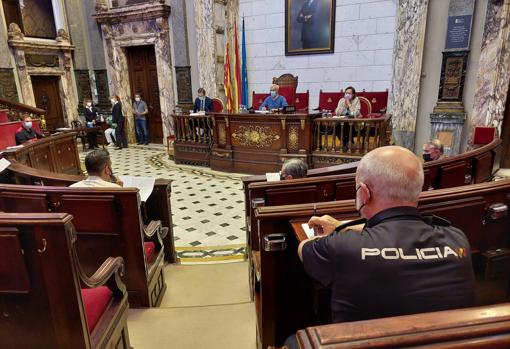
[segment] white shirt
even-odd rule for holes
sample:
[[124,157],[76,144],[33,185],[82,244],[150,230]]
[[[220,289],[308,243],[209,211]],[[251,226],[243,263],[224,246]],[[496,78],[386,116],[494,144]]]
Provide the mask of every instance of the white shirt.
[[86,179],[70,185],[70,187],[84,188],[89,187],[106,187],[117,188],[121,188],[121,186],[115,183],[110,182],[106,181],[101,178],[97,176],[88,176]]

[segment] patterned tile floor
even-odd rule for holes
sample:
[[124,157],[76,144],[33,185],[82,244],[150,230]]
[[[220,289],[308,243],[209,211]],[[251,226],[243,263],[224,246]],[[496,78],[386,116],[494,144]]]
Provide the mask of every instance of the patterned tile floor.
[[[216,262],[238,261],[243,258],[246,242],[244,215],[244,198],[239,174],[230,174],[214,171],[206,168],[182,165],[176,165],[173,161],[168,159],[166,148],[160,145],[150,145],[148,146],[134,146],[121,150],[108,149],[111,155],[114,173],[118,175],[149,176],[174,180],[172,184],[172,197],[171,201],[173,216],[175,244],[181,263]],[[86,153],[79,154],[83,162]]]

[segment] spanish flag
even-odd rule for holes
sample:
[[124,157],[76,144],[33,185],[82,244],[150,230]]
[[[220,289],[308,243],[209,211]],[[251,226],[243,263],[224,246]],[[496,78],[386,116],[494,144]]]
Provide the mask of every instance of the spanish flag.
[[234,46],[233,48],[234,52],[233,56],[234,62],[234,75],[235,73],[234,80],[233,89],[234,111],[237,112],[239,111],[239,106],[242,102],[242,90],[241,71],[239,53],[238,36],[237,23],[237,19],[234,22]]
[[226,98],[226,106],[227,112],[232,112],[233,108],[232,93],[232,88],[230,70],[229,46],[229,40],[228,42],[227,37],[225,34],[225,45],[224,68],[224,86]]

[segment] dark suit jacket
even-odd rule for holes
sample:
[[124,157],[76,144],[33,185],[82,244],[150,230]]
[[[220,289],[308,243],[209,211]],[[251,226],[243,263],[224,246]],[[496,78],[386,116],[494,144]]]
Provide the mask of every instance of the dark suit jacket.
[[[213,106],[212,99],[208,97],[205,98],[205,103],[204,108],[205,112],[213,112]],[[200,110],[200,104],[201,102],[199,98],[196,98],[194,103],[193,112],[201,111]]]
[[23,144],[28,141],[37,138],[43,138],[43,135],[39,133],[32,128],[28,130],[23,127],[22,127],[20,131],[18,131],[15,135],[16,145],[20,145]]
[[[310,6],[308,0],[305,0],[303,5],[298,14],[297,21],[298,23],[302,23],[302,40],[303,48],[326,48],[329,44],[329,37],[327,34],[329,30],[329,11],[328,1],[322,0],[314,0]],[[304,16],[312,16],[309,20],[305,21]]]
[[117,102],[112,108],[112,123],[118,124],[117,125],[117,127],[123,127],[124,125],[124,119],[125,119],[122,113],[122,107],[120,102]]
[[85,119],[87,122],[91,122],[97,119],[97,110],[93,107],[92,106],[92,111],[90,110],[86,107],[84,113]]

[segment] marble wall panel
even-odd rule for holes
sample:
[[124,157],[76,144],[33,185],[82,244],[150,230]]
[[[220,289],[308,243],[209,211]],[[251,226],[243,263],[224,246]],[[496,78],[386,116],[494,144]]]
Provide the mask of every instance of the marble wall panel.
[[412,150],[414,146],[415,131],[419,97],[420,83],[428,5],[428,0],[400,0],[398,8],[394,48],[392,86],[388,104],[388,110],[393,116],[393,136],[396,144],[401,145]]
[[482,43],[482,47],[478,71],[478,76],[473,111],[471,119],[471,126],[487,125],[497,127],[500,133],[504,115],[506,102],[510,80],[510,0],[489,0],[487,7],[486,19]]
[[216,97],[218,88],[216,78],[216,55],[218,54],[216,51],[216,45],[211,44],[215,42],[215,30],[213,26],[213,21],[214,17],[213,10],[213,0],[194,0],[195,19],[198,63],[199,73],[199,79],[200,87],[203,87],[211,97]]

